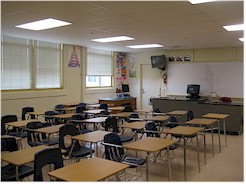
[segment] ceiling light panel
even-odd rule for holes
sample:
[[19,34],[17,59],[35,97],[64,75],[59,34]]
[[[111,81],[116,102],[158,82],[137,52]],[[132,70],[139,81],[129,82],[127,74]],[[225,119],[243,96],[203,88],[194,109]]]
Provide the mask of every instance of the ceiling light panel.
[[236,24],[238,25],[232,25],[224,26],[222,27],[228,31],[239,31],[244,29],[244,24]]
[[126,47],[136,49],[147,48],[154,48],[163,47],[163,45],[157,44],[146,44],[142,45],[137,45],[128,46]]
[[198,4],[211,2],[217,1],[215,0],[187,0],[192,4]]
[[25,29],[38,31],[41,30],[49,29],[53,28],[58,27],[69,25],[71,24],[71,23],[55,19],[51,18],[47,18],[49,19],[45,19],[41,20],[28,23],[15,26],[15,27]]
[[125,41],[131,40],[135,40],[136,39],[131,37],[125,36],[118,36],[116,37],[110,37],[106,38],[92,39],[92,41],[104,43],[110,42]]

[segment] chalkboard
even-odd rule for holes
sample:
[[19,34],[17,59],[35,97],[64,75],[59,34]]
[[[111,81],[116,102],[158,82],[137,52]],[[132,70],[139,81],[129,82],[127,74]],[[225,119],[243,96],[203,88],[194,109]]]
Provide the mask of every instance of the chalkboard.
[[243,98],[243,84],[244,86],[243,79],[243,62],[233,62],[201,63],[196,63],[190,62],[192,63],[169,63],[167,72],[168,78],[168,82],[167,87],[168,91],[168,95],[186,95],[187,84],[200,84],[200,96],[207,96],[211,94],[211,91],[216,92],[218,96],[223,96]]

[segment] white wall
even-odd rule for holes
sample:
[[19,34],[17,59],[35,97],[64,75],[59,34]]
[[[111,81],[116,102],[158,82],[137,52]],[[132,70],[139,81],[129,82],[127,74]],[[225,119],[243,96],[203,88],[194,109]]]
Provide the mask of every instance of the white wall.
[[[30,106],[34,107],[36,111],[43,111],[52,110],[56,104],[62,103],[81,102],[97,102],[98,98],[109,97],[116,97],[115,88],[114,86],[112,89],[90,90],[84,90],[85,68],[85,51],[83,46],[81,56],[82,64],[80,68],[71,68],[67,66],[67,47],[65,44],[64,49],[64,89],[57,90],[53,90],[31,91],[2,92],[1,101],[1,115],[11,114],[15,114],[21,117],[21,111],[22,107]],[[136,62],[134,68],[136,71],[137,77],[129,80],[131,96],[137,97],[137,107],[140,107],[141,85],[140,79],[141,74],[140,67],[141,64],[150,64],[150,57],[153,55],[160,55],[165,54],[166,56],[176,54],[187,53],[187,52],[191,53],[194,59],[194,63],[197,62],[205,62],[209,61],[213,62],[218,62],[217,58],[219,58],[219,62],[231,62],[236,61],[243,62],[243,55],[242,48],[236,49],[232,48],[220,49],[187,50],[177,51],[165,51],[162,49],[153,50],[144,52],[136,53]],[[176,79],[169,83],[173,85],[179,81]],[[239,85],[243,85],[240,81]]]

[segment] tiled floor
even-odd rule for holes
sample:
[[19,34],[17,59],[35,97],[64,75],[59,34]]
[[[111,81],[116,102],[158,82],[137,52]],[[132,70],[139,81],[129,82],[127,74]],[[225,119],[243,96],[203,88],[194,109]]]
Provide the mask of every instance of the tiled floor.
[[[195,139],[194,141],[188,142],[187,153],[187,181],[199,181],[203,182],[222,181],[222,182],[227,181],[231,182],[238,181],[244,181],[244,168],[243,139],[243,135],[236,136],[234,135],[227,135],[228,147],[225,146],[223,136],[221,136],[222,151],[223,152],[219,153],[218,140],[217,133],[214,137],[215,143],[215,154],[213,158],[212,152],[211,135],[210,133],[206,133],[207,151],[207,165],[204,164],[203,149],[203,142],[202,138],[199,139],[200,145],[200,153],[201,171],[199,174],[198,169]],[[166,161],[162,161],[158,163],[154,163],[152,157],[149,163],[149,181],[169,181],[168,174],[168,165]],[[175,158],[171,160],[171,164],[172,178],[173,181],[184,181],[183,164],[183,148],[179,148],[174,150]],[[142,172],[142,178],[139,178],[140,181],[145,181],[145,168],[142,168],[140,172]],[[103,153],[103,146],[99,143],[100,152],[99,153],[99,158]],[[139,152],[137,156],[145,158],[145,152]],[[127,173],[135,173],[137,169],[127,169]],[[135,152],[129,150],[128,154],[134,156]],[[114,176],[105,181],[115,180]],[[32,181],[32,177],[28,178]],[[48,179],[50,177],[44,177]]]

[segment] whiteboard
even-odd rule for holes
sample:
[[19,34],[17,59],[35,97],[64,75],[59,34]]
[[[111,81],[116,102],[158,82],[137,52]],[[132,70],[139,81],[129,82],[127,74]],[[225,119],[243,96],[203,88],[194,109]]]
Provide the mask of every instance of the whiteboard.
[[200,84],[200,96],[209,96],[212,91],[217,93],[218,96],[223,96],[243,98],[243,84],[244,86],[243,79],[243,62],[219,62],[217,63],[169,63],[167,71],[168,78],[168,82],[167,87],[168,95],[186,95],[187,85],[190,84]]

